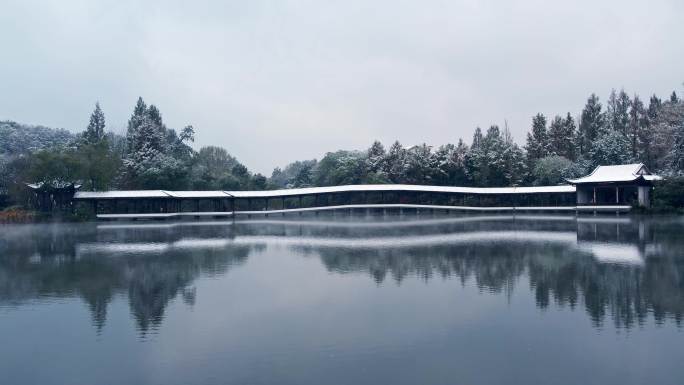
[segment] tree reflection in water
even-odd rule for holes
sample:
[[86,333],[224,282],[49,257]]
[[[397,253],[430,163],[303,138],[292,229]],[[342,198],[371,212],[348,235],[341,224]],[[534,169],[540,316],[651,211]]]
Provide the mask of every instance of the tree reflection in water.
[[105,326],[108,306],[116,296],[127,296],[131,313],[142,337],[160,326],[168,303],[178,297],[191,306],[197,294],[192,285],[197,277],[223,275],[235,266],[244,264],[251,253],[270,245],[287,246],[293,253],[318,257],[329,272],[341,274],[367,274],[380,286],[389,278],[399,285],[408,277],[418,277],[425,280],[458,278],[464,285],[472,280],[482,292],[508,294],[528,284],[540,310],[554,305],[574,309],[582,305],[595,326],[600,328],[608,318],[619,328],[631,328],[645,322],[651,313],[657,324],[672,320],[681,327],[684,310],[684,259],[680,253],[684,242],[679,235],[684,226],[677,220],[627,218],[523,217],[451,217],[403,220],[389,219],[385,217],[317,220],[254,221],[208,224],[202,223],[133,225],[43,225],[7,227],[0,237],[0,305],[15,306],[46,297],[81,297],[87,305],[98,333]]
[[[3,237],[0,264],[0,299],[2,303],[19,306],[24,302],[48,296],[80,296],[86,303],[91,313],[93,324],[99,333],[105,325],[108,306],[116,295],[127,294],[131,313],[142,336],[159,327],[163,320],[165,307],[180,293],[186,304],[194,304],[194,291],[190,284],[201,275],[223,275],[232,267],[245,262],[250,252],[250,246],[227,247],[221,250],[209,249],[199,249],[188,252],[173,250],[154,252],[139,252],[133,247],[123,252],[82,252],[83,244],[122,245],[129,243],[148,245],[172,241],[175,237],[163,228],[142,229],[125,228],[112,232],[100,232],[94,226],[79,226],[29,226],[14,229]],[[203,229],[202,234],[212,236],[227,236],[225,225],[211,229]]]

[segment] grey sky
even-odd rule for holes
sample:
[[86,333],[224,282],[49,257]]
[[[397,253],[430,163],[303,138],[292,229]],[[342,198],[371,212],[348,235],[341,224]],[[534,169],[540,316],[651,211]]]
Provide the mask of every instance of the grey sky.
[[665,98],[673,90],[681,91],[684,78],[684,2],[680,0],[604,1],[435,1],[289,1],[176,1],[92,0],[70,1],[3,0],[0,4],[0,118],[82,131],[95,102],[99,100],[107,117],[108,129],[122,132],[138,95],[159,107],[168,126],[178,128],[192,123],[197,131],[197,145],[222,145],[251,169],[270,175],[271,168],[299,159],[320,158],[327,150],[365,148],[376,138],[388,145],[397,138],[406,146],[423,142],[435,145],[471,138],[473,128],[507,121],[516,140],[522,144],[533,114],[578,113],[591,91],[604,99],[614,86],[646,98],[654,92]]

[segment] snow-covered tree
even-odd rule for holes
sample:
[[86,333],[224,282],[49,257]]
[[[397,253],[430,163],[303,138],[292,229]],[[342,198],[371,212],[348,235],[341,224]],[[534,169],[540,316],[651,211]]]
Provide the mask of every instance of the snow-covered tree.
[[259,173],[255,174],[254,174],[250,180],[249,185],[249,189],[252,190],[263,190],[267,189],[268,182],[267,178],[263,175]]
[[533,185],[555,185],[565,183],[565,179],[578,177],[584,174],[585,170],[579,165],[564,157],[556,155],[552,155],[539,160],[532,171]]
[[662,108],[662,102],[655,94],[650,98],[648,107],[645,112],[643,128],[638,133],[639,154],[640,160],[646,164],[650,169],[655,170],[655,163],[654,165],[655,156],[653,147],[655,130],[658,123],[658,117]]
[[670,102],[674,104],[679,103],[680,101],[678,96],[674,90],[670,96]]
[[186,176],[189,175],[193,151],[184,141],[194,138],[194,132],[192,128],[184,130],[185,134],[180,138],[174,130],[167,129],[163,122],[160,111],[153,105],[147,106],[143,100],[139,97],[128,124],[127,139],[127,152],[123,162],[124,169],[123,182],[127,187],[136,188],[144,186],[157,186],[153,188],[168,188],[181,187],[186,188],[190,182]]
[[654,94],[650,97],[649,104],[646,114],[650,125],[656,122],[658,116],[663,104],[661,99]]
[[460,138],[452,154],[452,158],[450,162],[451,166],[452,173],[450,176],[450,181],[451,185],[461,186],[465,186],[467,184],[466,163],[466,157],[470,149],[466,143]]
[[527,142],[525,147],[527,152],[528,158],[531,162],[546,156],[548,154],[549,146],[549,139],[546,125],[547,125],[546,117],[543,114],[539,113],[533,117],[532,126],[532,130],[527,135]]
[[480,127],[476,127],[475,131],[473,135],[473,141],[472,139],[471,149],[479,149],[481,146],[484,138],[483,137],[482,131]]
[[623,90],[616,94],[615,90],[613,89],[609,97],[607,105],[608,106],[607,110],[608,120],[610,128],[623,134],[627,133],[629,121],[629,110],[631,101],[627,93]]
[[673,142],[672,147],[667,155],[668,170],[668,174],[681,176],[684,175],[684,121],[674,129]]
[[179,136],[180,141],[185,142],[194,142],[195,138],[194,126],[190,125],[186,125],[182,130],[180,135]]
[[437,163],[434,157],[430,146],[424,143],[423,144],[411,147],[406,153],[406,166],[404,176],[405,183],[416,184],[431,184],[433,170],[438,169]]
[[[276,168],[269,179],[271,185],[282,188],[299,187],[298,185],[302,180],[301,176],[308,175],[308,185],[312,184],[313,171],[315,170],[317,163],[317,159],[296,161],[287,165],[284,169]],[[307,169],[303,173],[302,169]]]
[[331,152],[327,153],[317,164],[315,170],[313,170],[312,184],[318,186],[331,186],[347,184],[358,184],[363,182],[366,178],[367,174],[365,153],[357,151],[344,151]]
[[579,125],[578,142],[579,155],[585,155],[590,149],[599,132],[604,128],[604,115],[602,112],[602,107],[598,97],[593,93],[588,99],[585,106],[582,111]]
[[662,172],[667,173],[671,172],[672,157],[676,155],[672,151],[676,143],[676,137],[678,128],[684,121],[684,103],[667,101],[663,103],[657,111],[657,116],[653,121],[649,116],[649,122],[651,155],[651,169],[657,172]]
[[507,140],[497,125],[492,125],[487,131],[485,136],[480,139],[481,131],[476,129],[474,137],[474,143],[479,143],[479,146],[471,146],[471,149],[465,159],[467,175],[472,184],[478,186],[502,186],[506,185],[513,179],[518,179],[517,165],[521,162],[524,164],[524,153],[511,141]]
[[369,172],[375,173],[379,172],[383,172],[385,168],[384,164],[386,156],[386,152],[384,147],[382,143],[376,140],[367,151],[367,165]]
[[395,141],[390,148],[386,156],[385,167],[385,173],[393,183],[403,183],[406,167],[406,149],[401,145],[399,141]]
[[615,130],[605,130],[597,139],[591,149],[589,156],[594,166],[603,165],[614,165],[632,163],[634,160],[631,155],[631,144],[625,135]]
[[[629,121],[627,133],[627,137],[629,138],[631,144],[632,158],[636,159],[645,153],[644,148],[648,147],[648,142],[649,140],[645,134],[647,129],[648,119],[643,103],[636,94],[631,101],[629,113]],[[640,141],[646,139],[646,144]]]
[[90,144],[94,144],[99,142],[104,139],[105,135],[105,117],[102,111],[98,102],[95,106],[93,113],[91,114],[89,123],[83,135],[86,142]]
[[569,112],[565,118],[558,116],[555,117],[552,122],[549,129],[549,153],[564,157],[571,160],[575,158],[575,150],[576,136],[575,129],[576,131],[574,120]]
[[110,188],[116,176],[117,170],[120,164],[120,155],[112,150],[105,132],[105,118],[98,102],[96,104],[95,109],[90,117],[89,123],[86,129],[82,134],[82,139],[78,141],[76,148],[73,155],[80,165],[80,178],[84,185],[85,189],[94,190],[104,190]]
[[40,150],[54,148],[65,148],[71,146],[77,138],[74,134],[69,131],[62,129],[55,129],[47,127],[26,125],[11,121],[0,121],[0,154],[4,154],[11,159],[21,155],[26,155]]
[[453,162],[454,158],[455,146],[452,144],[441,145],[435,152],[434,156],[436,167],[432,172],[431,180],[433,184],[440,185],[450,185],[451,177],[455,171],[453,170],[457,167]]
[[244,183],[244,179],[240,180],[232,174],[233,168],[240,163],[223,148],[214,146],[207,146],[201,148],[193,158],[192,161],[190,184],[193,189],[204,190],[230,190],[234,189],[239,190],[247,187],[240,184]]
[[126,138],[127,136],[127,151],[132,152],[135,145],[133,141],[137,134],[137,131],[147,113],[147,106],[142,98],[143,97],[139,97],[134,108],[133,113],[131,117],[128,122],[127,131]]

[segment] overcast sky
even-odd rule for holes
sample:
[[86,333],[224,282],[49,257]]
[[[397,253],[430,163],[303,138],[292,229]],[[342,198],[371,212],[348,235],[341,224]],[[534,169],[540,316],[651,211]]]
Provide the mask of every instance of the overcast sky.
[[316,158],[336,149],[364,149],[376,138],[388,145],[398,138],[405,146],[425,142],[434,145],[471,138],[474,127],[507,122],[516,140],[522,144],[533,114],[579,113],[589,93],[596,92],[603,101],[613,87],[646,97],[654,92],[665,97],[674,90],[681,92],[684,79],[684,0],[486,1],[391,0],[297,1],[137,1],[1,0],[0,5],[0,118],[79,131],[84,129],[95,102],[100,101],[110,130],[122,132],[138,95],[159,107],[168,127],[180,128],[191,123],[196,129],[196,146],[221,145],[251,169],[269,175],[273,167],[301,159]]

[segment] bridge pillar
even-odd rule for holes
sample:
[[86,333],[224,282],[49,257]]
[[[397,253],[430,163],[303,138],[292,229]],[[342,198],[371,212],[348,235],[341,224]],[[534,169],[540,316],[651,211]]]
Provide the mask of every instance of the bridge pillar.
[[639,206],[644,207],[649,207],[650,205],[650,196],[649,198],[650,191],[650,187],[648,186],[638,186],[638,202]]

